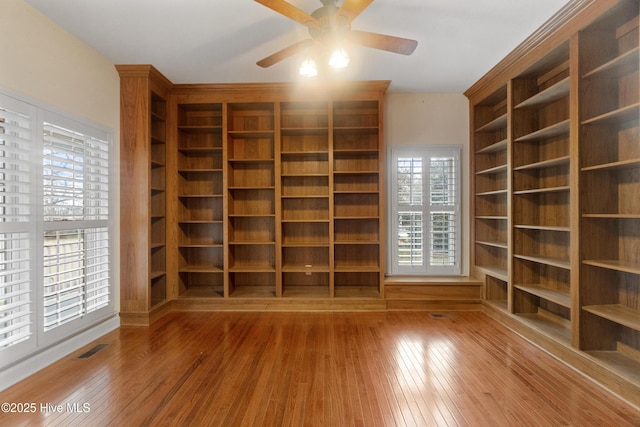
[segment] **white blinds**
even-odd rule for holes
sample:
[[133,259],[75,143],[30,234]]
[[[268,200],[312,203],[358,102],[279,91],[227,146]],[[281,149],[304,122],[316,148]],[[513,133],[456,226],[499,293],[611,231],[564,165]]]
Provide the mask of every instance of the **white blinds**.
[[430,217],[430,265],[435,266],[454,266],[456,263],[457,244],[456,237],[458,233],[456,217],[455,212],[431,212]]
[[109,280],[109,260],[108,231],[104,229],[82,229],[50,231],[45,234],[44,253],[44,331],[46,331],[101,308],[109,302],[110,293]]
[[395,274],[459,274],[460,266],[460,193],[459,148],[420,146],[405,146],[392,148],[391,216],[391,271]]
[[32,303],[30,241],[28,233],[0,233],[0,349],[14,345],[28,339],[32,334]]
[[433,206],[455,206],[456,202],[456,165],[455,158],[451,157],[432,157],[430,160],[430,176],[429,180],[430,186],[430,204]]
[[34,118],[31,109],[25,104],[0,98],[0,350],[17,344],[29,339],[33,335],[32,314],[32,255],[31,251],[32,235],[28,230],[28,222],[32,220],[31,193],[32,165],[29,151],[33,149]]
[[457,198],[456,185],[456,158],[452,157],[430,157],[430,164],[430,211],[429,219],[430,239],[429,264],[435,266],[453,266],[456,262],[456,236],[458,232],[456,217]]
[[398,264],[404,266],[420,266],[424,264],[423,255],[423,242],[424,238],[423,231],[423,216],[422,212],[412,212],[400,211],[398,214],[397,246]]
[[397,159],[397,201],[399,206],[422,206],[423,197],[422,172],[422,158],[410,158],[402,157]]
[[111,177],[110,156],[111,150],[110,133],[85,122],[59,114],[0,92],[0,368],[27,356],[33,352],[57,342],[113,314],[111,271],[111,216],[110,195]]
[[422,266],[424,261],[423,247],[424,243],[423,228],[423,163],[421,157],[399,157],[396,162],[397,182],[397,222],[398,226],[396,230],[397,246],[397,263],[402,266]]
[[30,220],[31,209],[30,204],[30,185],[32,170],[30,156],[30,152],[32,148],[33,118],[26,114],[4,108],[0,104],[0,222],[26,222]]
[[43,174],[44,186],[43,201],[45,208],[44,215],[46,221],[77,220],[103,220],[108,218],[109,176],[108,142],[45,122],[43,129]]
[[[48,331],[102,307],[108,303],[110,298],[109,277],[109,237],[107,226],[109,207],[109,173],[108,142],[50,122],[43,122],[43,202],[45,226],[43,263],[44,269],[44,330]],[[66,228],[71,224],[75,228]]]

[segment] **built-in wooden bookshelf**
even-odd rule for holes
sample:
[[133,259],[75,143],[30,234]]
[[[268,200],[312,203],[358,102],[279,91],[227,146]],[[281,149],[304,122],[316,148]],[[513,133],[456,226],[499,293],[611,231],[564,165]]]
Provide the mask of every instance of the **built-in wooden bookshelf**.
[[580,244],[581,260],[580,305],[583,311],[580,329],[589,332],[581,334],[580,347],[605,364],[640,383],[640,107],[639,60],[640,38],[638,27],[639,5],[638,1],[625,1],[618,4],[609,12],[589,25],[580,33],[580,145],[580,189],[581,211]]
[[156,183],[146,185],[154,195],[153,212],[144,211],[150,230],[164,230],[152,236],[151,252],[160,255],[154,258],[154,280],[161,284],[153,294],[160,301],[182,300],[204,305],[213,300],[235,300],[234,304],[265,304],[274,299],[379,299],[383,293],[383,184],[382,101],[388,82],[356,82],[327,91],[300,92],[293,84],[174,85],[163,97],[164,106],[144,113],[146,118],[164,126],[163,136],[154,133],[153,160],[149,160]]
[[473,197],[474,215],[473,219],[475,235],[473,252],[475,265],[480,273],[486,276],[485,299],[498,307],[507,309],[508,293],[508,265],[509,223],[508,219],[509,193],[509,164],[507,122],[508,118],[507,97],[507,86],[502,86],[472,107],[472,150],[474,154],[472,174],[474,193]]
[[598,2],[572,0],[552,19],[466,92],[471,102],[471,123],[474,219],[473,224],[473,272],[485,281],[485,297],[489,312],[540,345],[574,365],[634,403],[640,404],[640,101],[640,65],[639,3],[635,0],[610,0]]
[[275,154],[278,150],[276,146],[275,133],[274,103],[246,103],[229,103],[227,111],[226,153],[227,193],[226,243],[227,255],[225,266],[227,277],[226,295],[233,297],[253,296],[274,297],[279,293],[276,281],[276,217],[279,212],[276,201],[276,169]]
[[381,204],[380,191],[382,168],[381,158],[382,152],[380,141],[380,106],[378,101],[349,101],[333,102],[333,159],[332,166],[333,188],[333,220],[334,292],[335,296],[363,295],[379,296],[383,275],[381,245]]
[[223,226],[223,186],[222,103],[209,103],[207,104],[177,104],[178,125],[177,130],[178,143],[176,156],[178,177],[177,218],[179,273],[178,284],[179,294],[224,296],[224,249]]
[[150,204],[151,208],[149,230],[150,228],[150,267],[149,282],[151,307],[166,300],[167,292],[167,273],[166,258],[167,248],[166,244],[167,214],[166,169],[166,154],[167,128],[166,121],[167,101],[157,93],[151,91],[151,127],[150,150]]
[[280,270],[281,274],[283,297],[333,297],[333,278],[331,274],[333,269],[331,240],[329,159],[330,155],[329,120],[329,102],[283,102],[280,107],[281,119],[280,181],[281,185],[280,198],[282,215],[280,224],[282,264]]
[[569,41],[565,41],[512,80],[512,176],[512,229],[513,242],[512,279],[514,291],[513,311],[523,319],[552,334],[555,339],[570,342],[571,292],[570,235],[571,231],[570,191],[570,147],[572,139],[570,133],[570,80]]
[[117,66],[121,79],[121,113],[122,119],[120,161],[121,177],[121,212],[120,280],[128,285],[121,291],[121,317],[127,322],[138,324],[148,324],[154,312],[162,308],[168,297],[169,280],[167,264],[168,242],[168,210],[167,179],[169,110],[167,101],[172,84],[151,66],[123,66]]

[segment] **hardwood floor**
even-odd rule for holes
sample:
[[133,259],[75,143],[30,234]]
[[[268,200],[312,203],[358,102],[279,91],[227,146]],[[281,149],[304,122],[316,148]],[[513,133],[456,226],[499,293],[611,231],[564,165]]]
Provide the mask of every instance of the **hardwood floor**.
[[[640,426],[640,413],[480,312],[443,313],[444,317],[432,317],[428,312],[302,313],[262,312],[172,313],[148,328],[121,328],[0,394],[0,402],[36,403],[36,413],[19,415],[0,413],[0,425],[129,426],[163,425],[260,426],[563,426]],[[109,346],[88,359],[80,360],[76,357],[100,342]],[[62,413],[41,411],[45,403],[62,406]],[[89,412],[70,412],[67,404]]]

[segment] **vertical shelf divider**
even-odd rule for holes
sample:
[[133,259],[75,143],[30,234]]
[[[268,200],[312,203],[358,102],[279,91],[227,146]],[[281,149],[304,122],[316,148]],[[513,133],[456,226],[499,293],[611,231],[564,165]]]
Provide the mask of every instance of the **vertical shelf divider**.
[[335,233],[334,216],[335,208],[333,195],[335,190],[335,186],[332,171],[334,160],[334,134],[333,130],[335,126],[334,123],[334,100],[328,103],[327,119],[328,123],[328,168],[327,172],[328,176],[328,198],[329,228],[328,232],[329,250],[329,295],[331,299],[335,297],[335,273]]
[[281,103],[275,102],[273,106],[274,110],[273,117],[274,134],[273,138],[274,178],[274,200],[275,218],[274,223],[275,245],[274,251],[275,261],[275,296],[279,298],[283,297],[283,284],[281,270],[282,272],[282,226],[282,206],[281,201],[282,197],[282,183],[280,178],[282,174],[282,164],[280,154],[282,150],[281,133]]

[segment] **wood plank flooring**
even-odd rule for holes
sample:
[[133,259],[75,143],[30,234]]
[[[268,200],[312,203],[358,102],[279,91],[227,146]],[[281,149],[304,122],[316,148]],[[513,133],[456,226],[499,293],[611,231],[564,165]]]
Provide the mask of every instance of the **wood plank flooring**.
[[[0,426],[50,425],[55,426],[169,426],[189,425],[236,426],[640,426],[640,413],[480,312],[444,313],[444,317],[433,317],[425,311],[336,313],[212,312],[171,313],[148,328],[120,328],[82,350],[62,360],[0,394],[0,402],[37,403],[37,413],[20,415],[0,413]],[[79,360],[75,357],[101,342],[110,345],[87,360]],[[41,404],[62,405],[62,413],[42,411]],[[90,409],[85,413],[69,412],[67,405]]]

